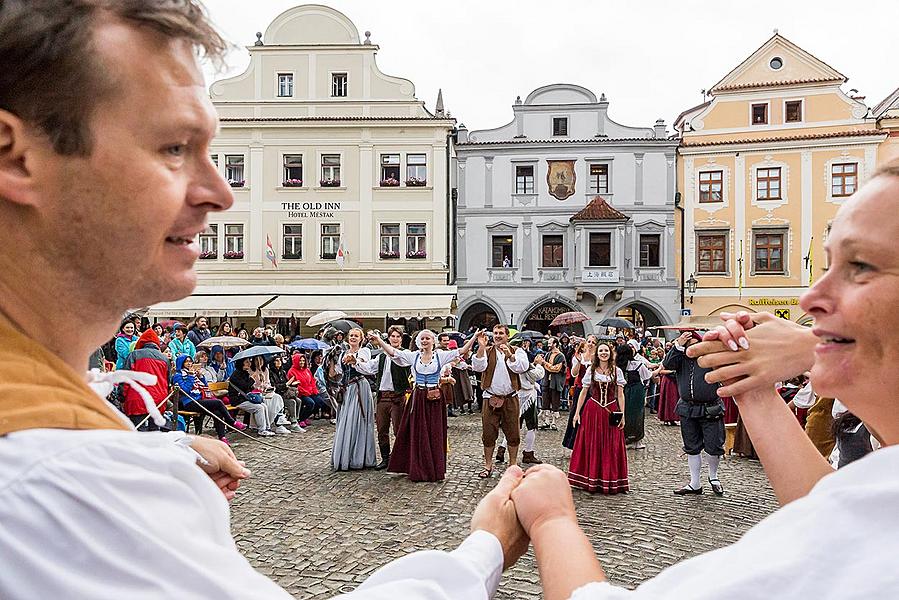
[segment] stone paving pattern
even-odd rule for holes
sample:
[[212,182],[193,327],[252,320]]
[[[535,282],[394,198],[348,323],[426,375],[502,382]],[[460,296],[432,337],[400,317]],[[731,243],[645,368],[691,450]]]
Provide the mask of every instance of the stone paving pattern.
[[[232,503],[232,529],[239,549],[256,568],[276,581],[297,598],[327,598],[353,589],[377,568],[394,559],[420,549],[454,549],[468,534],[471,515],[479,500],[497,483],[499,468],[489,480],[476,479],[481,455],[479,414],[449,419],[450,450],[447,477],[443,483],[412,483],[404,477],[371,470],[333,473],[329,461],[334,427],[325,420],[314,421],[307,433],[266,439],[299,452],[275,451],[233,434],[235,452],[254,472]],[[628,450],[630,493],[608,497],[574,490],[579,519],[612,583],[632,587],[676,562],[730,543],[776,508],[776,500],[758,461],[728,456],[718,472],[727,491],[724,497],[715,497],[709,488],[703,466],[704,495],[677,498],[671,492],[688,480],[686,461],[681,448],[679,428],[662,426],[654,416],[646,415],[647,450]],[[539,576],[531,550],[503,578],[496,599],[540,599]],[[562,432],[538,431],[537,456],[565,470],[567,466],[566,450],[560,446]]]

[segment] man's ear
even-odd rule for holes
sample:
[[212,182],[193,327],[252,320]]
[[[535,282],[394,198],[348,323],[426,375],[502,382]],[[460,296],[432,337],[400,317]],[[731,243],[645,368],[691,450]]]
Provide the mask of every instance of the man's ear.
[[33,153],[35,149],[36,140],[20,118],[10,112],[0,109],[0,198],[18,205],[33,206],[38,203],[38,195],[36,190],[35,179],[32,169],[34,162]]

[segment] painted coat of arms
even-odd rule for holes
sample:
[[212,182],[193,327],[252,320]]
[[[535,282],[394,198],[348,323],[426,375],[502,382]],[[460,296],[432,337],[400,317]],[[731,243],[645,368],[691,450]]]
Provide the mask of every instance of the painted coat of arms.
[[550,194],[554,197],[563,201],[575,193],[575,189],[576,177],[574,168],[575,160],[548,160],[547,181],[547,187]]

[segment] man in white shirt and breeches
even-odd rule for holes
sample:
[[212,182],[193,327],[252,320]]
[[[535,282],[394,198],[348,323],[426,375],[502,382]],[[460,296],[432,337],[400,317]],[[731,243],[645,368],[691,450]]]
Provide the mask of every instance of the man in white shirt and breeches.
[[510,465],[516,464],[518,448],[520,444],[519,403],[517,393],[520,388],[519,375],[527,371],[529,363],[526,353],[520,348],[513,349],[508,342],[509,336],[508,326],[496,324],[493,328],[493,345],[488,345],[487,335],[483,332],[478,339],[479,348],[472,360],[472,370],[483,373],[481,381],[484,400],[482,407],[482,439],[484,447],[485,467],[479,474],[479,478],[487,478],[492,474],[493,454],[499,431],[502,430],[508,444]]

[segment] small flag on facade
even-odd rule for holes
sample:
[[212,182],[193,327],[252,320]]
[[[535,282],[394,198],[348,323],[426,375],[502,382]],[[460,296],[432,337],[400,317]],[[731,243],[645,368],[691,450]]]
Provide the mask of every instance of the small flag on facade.
[[266,237],[266,256],[275,268],[277,268],[277,264],[276,257],[269,234]]
[[343,243],[341,238],[335,259],[337,264],[340,269],[343,269],[345,262],[345,252]]

